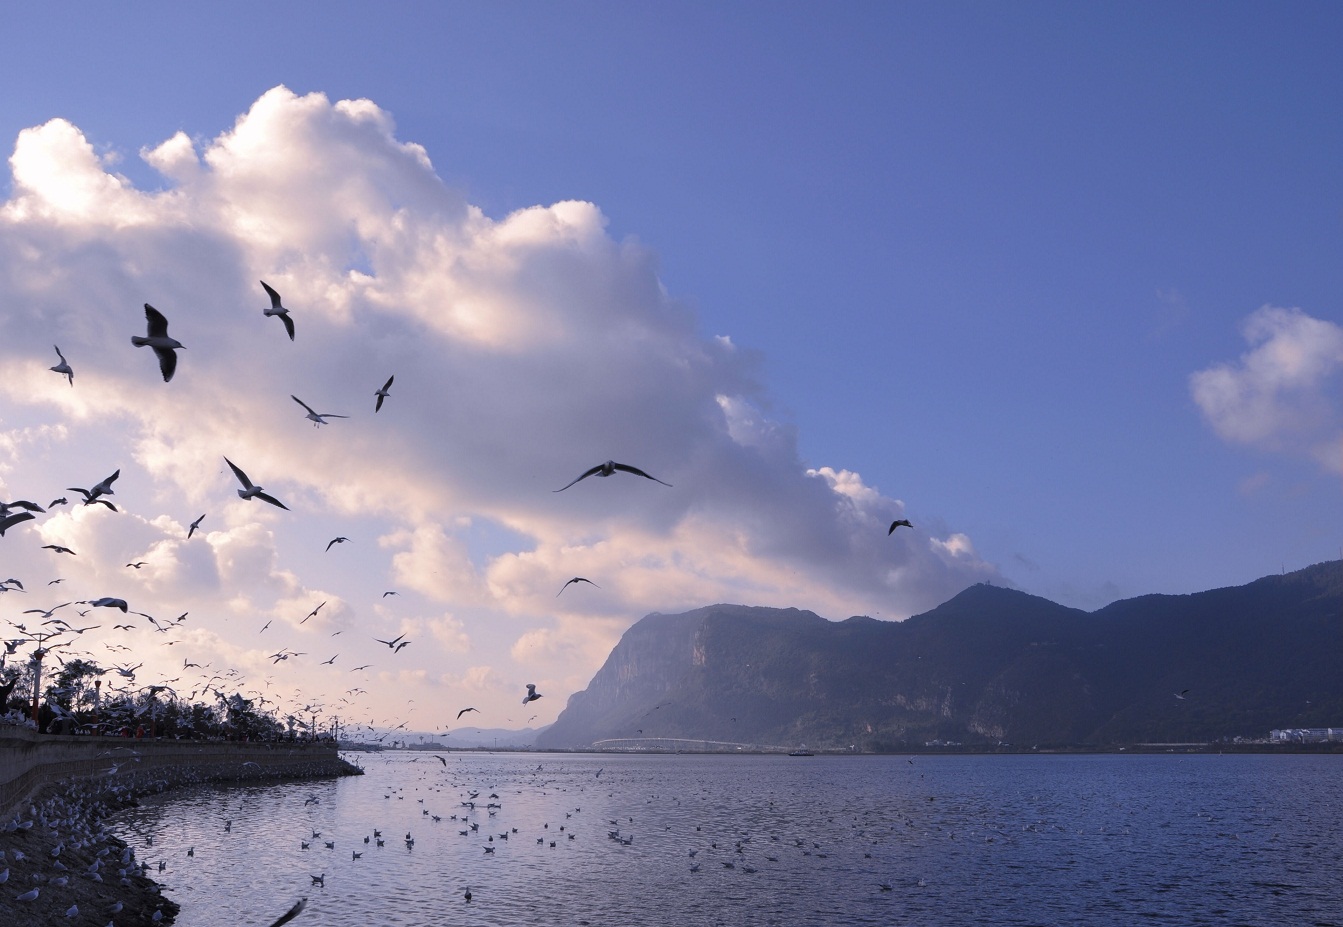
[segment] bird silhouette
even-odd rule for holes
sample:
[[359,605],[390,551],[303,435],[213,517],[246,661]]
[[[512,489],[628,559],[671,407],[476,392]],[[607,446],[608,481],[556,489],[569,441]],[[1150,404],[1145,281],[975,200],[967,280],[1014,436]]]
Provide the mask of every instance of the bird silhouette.
[[581,481],[591,476],[609,477],[618,471],[627,472],[662,484],[670,487],[671,485],[635,467],[609,460],[591,468],[564,486],[552,492],[560,492]]
[[565,583],[557,594],[557,597],[571,584],[582,582],[590,584],[595,587],[600,588],[599,586],[588,579],[584,577],[574,577]]
[[326,418],[347,418],[350,416],[331,413],[317,413],[309,406],[297,397],[291,394],[291,398],[306,410],[306,418],[314,422],[314,428],[328,423]]
[[132,343],[136,346],[150,346],[158,359],[163,380],[167,382],[171,380],[175,372],[177,361],[176,350],[186,347],[167,335],[168,321],[160,312],[149,304],[145,302],[144,307],[147,324],[147,337],[139,336],[131,336]]
[[536,692],[536,684],[526,684],[527,693],[522,700],[522,704],[525,705],[532,701],[541,698],[541,694]]
[[49,368],[52,371],[67,377],[71,386],[73,386],[73,371],[58,346],[53,345],[60,360],[58,364]]
[[389,377],[385,384],[378,390],[375,391],[376,400],[375,407],[376,414],[381,408],[385,399],[390,395],[389,391],[394,379],[394,375]]
[[225,457],[226,462],[244,488],[237,490],[239,497],[246,499],[256,498],[286,510],[289,510],[281,501],[262,491],[262,486],[254,485],[244,472]]
[[292,342],[295,335],[294,324],[288,310],[281,303],[281,297],[275,290],[263,281],[259,281],[261,285],[268,295],[271,302],[271,307],[264,310],[264,316],[276,316],[280,318]]
[[902,526],[911,528],[912,530],[913,527],[910,521],[906,519],[899,519],[892,522],[888,531],[888,536],[892,534],[897,528]]

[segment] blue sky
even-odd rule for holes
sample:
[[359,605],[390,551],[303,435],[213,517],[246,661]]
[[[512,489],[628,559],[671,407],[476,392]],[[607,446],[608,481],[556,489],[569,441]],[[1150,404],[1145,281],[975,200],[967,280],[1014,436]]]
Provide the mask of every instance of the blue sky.
[[[21,131],[64,119],[74,133],[34,145],[30,188],[5,175],[7,262],[0,274],[6,369],[32,370],[0,393],[4,498],[45,494],[39,476],[78,462],[85,486],[121,465],[138,522],[41,523],[129,557],[158,549],[162,581],[124,580],[146,608],[226,613],[190,643],[265,665],[233,624],[329,594],[343,604],[329,630],[405,632],[422,641],[379,669],[428,699],[506,698],[537,680],[546,722],[591,674],[624,627],[647,611],[689,608],[717,598],[900,618],[983,578],[1088,609],[1128,595],[1194,592],[1340,556],[1343,481],[1343,157],[1343,13],[1330,4],[851,4],[322,4],[239,4],[204,11],[163,4],[10,10],[0,65],[0,136],[13,154]],[[187,347],[181,366],[218,374],[165,385],[125,341],[143,326],[140,303],[161,302],[176,331],[191,332],[193,291],[255,301],[257,276],[294,293],[295,345],[272,344],[280,325],[253,306],[240,316],[262,341]],[[389,258],[397,209],[491,267],[488,285],[426,262],[411,272]],[[74,182],[79,136],[135,196],[104,214],[45,213],[37,206]],[[209,419],[240,423],[256,411],[219,378],[256,358],[248,383],[274,385],[275,430],[232,445]],[[590,480],[556,498],[536,497],[609,456],[643,466],[676,488]],[[299,510],[288,522],[233,501],[224,453]],[[229,183],[207,154],[251,112],[257,147],[229,149],[251,181]],[[271,572],[271,594],[244,601],[228,566],[237,549]],[[210,557],[172,539],[199,509],[219,512]],[[358,269],[385,284],[381,315],[362,315],[361,289],[330,270]],[[28,552],[37,523],[3,539],[13,570],[50,568]],[[600,596],[553,598],[554,580],[600,569]],[[285,393],[356,418],[312,431]],[[125,391],[142,388],[182,423],[168,438]],[[250,241],[237,209],[272,232],[293,217],[295,243]],[[399,387],[378,419],[358,407],[395,368]],[[77,372],[73,389],[46,371],[57,337]],[[322,544],[341,533],[363,550],[335,570]],[[422,504],[378,497],[378,477],[418,487]],[[205,168],[186,168],[182,146],[142,159],[181,131]],[[899,514],[917,526],[892,540],[869,527]],[[116,571],[92,572],[87,595],[114,594]],[[307,159],[316,183],[288,164],[267,175],[268,156]],[[38,274],[18,243],[31,247],[71,291]],[[142,241],[104,220],[120,209],[146,232]],[[382,447],[400,454],[395,473],[360,455]],[[384,230],[351,248],[340,223]],[[336,207],[323,194],[343,181],[362,192]],[[281,646],[318,646],[296,625]],[[519,441],[545,442],[514,460]]]

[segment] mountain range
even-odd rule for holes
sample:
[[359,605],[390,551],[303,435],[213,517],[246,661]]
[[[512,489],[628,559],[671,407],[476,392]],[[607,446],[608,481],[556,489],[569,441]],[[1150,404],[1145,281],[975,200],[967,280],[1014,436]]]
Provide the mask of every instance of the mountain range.
[[1144,595],[1086,612],[1005,587],[973,585],[937,608],[899,622],[860,616],[833,622],[804,610],[719,604],[679,614],[650,614],[629,628],[585,690],[574,694],[554,724],[537,734],[537,748],[579,748],[602,745],[710,748],[735,744],[877,751],[908,749],[936,741],[966,744],[1010,744],[1016,747],[1207,741],[1266,737],[1272,728],[1343,726],[1343,562],[1334,561],[1232,587],[1185,595]]

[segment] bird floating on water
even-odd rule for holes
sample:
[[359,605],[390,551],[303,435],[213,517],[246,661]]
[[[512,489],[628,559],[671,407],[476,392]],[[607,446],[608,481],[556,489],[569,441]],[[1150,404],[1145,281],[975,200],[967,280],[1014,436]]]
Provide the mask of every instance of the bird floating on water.
[[638,468],[610,460],[591,468],[569,483],[554,492],[560,492],[581,481],[591,476],[609,477],[617,471],[627,472],[662,484],[670,487],[672,485],[656,478]]
[[294,325],[288,309],[281,304],[281,297],[275,290],[263,281],[259,281],[261,285],[268,295],[271,302],[271,307],[264,310],[264,315],[268,317],[273,316],[278,316],[284,325],[289,337],[293,342],[295,334]]
[[150,346],[158,359],[163,380],[168,383],[173,377],[177,363],[176,350],[186,347],[167,335],[168,321],[160,312],[149,304],[145,302],[144,307],[147,324],[147,337],[131,336],[132,343],[136,346]]

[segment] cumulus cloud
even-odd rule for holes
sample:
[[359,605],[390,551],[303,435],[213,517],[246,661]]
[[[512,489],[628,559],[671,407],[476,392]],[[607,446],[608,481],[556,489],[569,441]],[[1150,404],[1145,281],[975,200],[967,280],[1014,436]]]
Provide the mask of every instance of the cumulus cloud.
[[1312,317],[1300,309],[1264,306],[1249,316],[1241,328],[1251,348],[1236,361],[1218,364],[1189,377],[1192,396],[1212,428],[1226,440],[1271,451],[1310,456],[1331,472],[1343,473],[1343,409],[1340,403],[1340,383],[1343,379],[1343,326]]
[[[32,538],[84,546],[68,580],[83,595],[115,594],[117,582],[146,598],[146,611],[200,609],[230,659],[335,702],[352,680],[316,652],[273,669],[266,655],[284,647],[307,652],[327,636],[401,688],[382,698],[385,712],[410,694],[452,690],[450,700],[545,681],[549,719],[598,666],[625,627],[642,615],[724,601],[806,607],[835,619],[862,612],[897,618],[931,607],[974,582],[998,576],[963,534],[930,529],[938,519],[913,512],[919,531],[885,535],[889,521],[912,513],[854,471],[802,461],[793,427],[771,419],[756,357],[724,336],[701,335],[695,315],[661,286],[656,255],[636,242],[613,239],[598,205],[570,200],[489,218],[440,180],[425,149],[397,138],[393,117],[368,100],[338,102],[275,87],[226,130],[208,142],[178,134],[139,153],[165,180],[161,189],[136,190],[74,125],[58,119],[20,133],[11,159],[12,195],[0,208],[0,300],[15,308],[0,353],[9,375],[0,385],[0,477],[10,494],[42,494],[89,483],[122,466],[117,513],[80,508],[45,517],[32,537],[5,539],[8,554],[35,571],[53,564]],[[151,354],[128,343],[144,329],[143,303],[160,308],[184,349],[174,381],[164,385]],[[641,466],[671,487],[619,473],[554,491],[606,458]],[[239,500],[225,455],[293,511]],[[268,317],[260,279],[281,291],[297,327],[294,342]],[[314,428],[289,396],[350,418]],[[74,389],[49,369],[58,342],[76,372]],[[396,655],[370,640],[406,632],[415,643]],[[375,415],[373,391],[394,374],[391,396]],[[184,526],[205,511],[208,528],[187,541]],[[138,579],[119,566],[132,557],[149,561]],[[555,593],[575,574],[598,586]],[[321,598],[333,602],[319,617],[296,623]],[[323,548],[337,534],[356,540],[331,553]],[[260,642],[257,627],[279,618]]]

